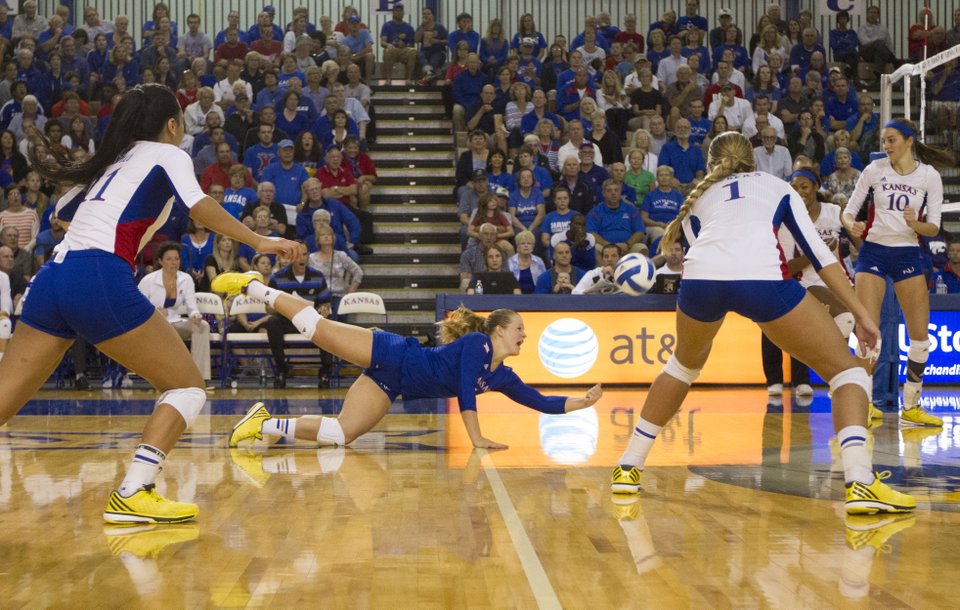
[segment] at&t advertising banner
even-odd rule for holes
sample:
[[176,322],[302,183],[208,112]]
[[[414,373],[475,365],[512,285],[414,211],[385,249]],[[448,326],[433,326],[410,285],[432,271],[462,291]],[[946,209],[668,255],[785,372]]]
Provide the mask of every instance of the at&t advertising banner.
[[[520,355],[506,362],[529,384],[650,384],[672,354],[676,343],[675,311],[522,311],[527,337]],[[747,384],[764,383],[760,350],[760,330],[752,322],[734,314],[729,314],[714,342],[711,354],[698,382],[724,384]]]

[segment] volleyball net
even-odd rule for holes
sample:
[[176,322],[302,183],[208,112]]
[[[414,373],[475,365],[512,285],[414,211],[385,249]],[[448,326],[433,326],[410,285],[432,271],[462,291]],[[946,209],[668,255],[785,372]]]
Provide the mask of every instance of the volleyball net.
[[[881,75],[880,108],[880,126],[896,116],[907,116],[918,125],[920,140],[927,144],[951,148],[960,160],[960,46],[955,46],[915,64],[904,64],[892,73]],[[960,214],[960,166],[942,171],[946,201],[951,203],[944,209],[952,214]]]

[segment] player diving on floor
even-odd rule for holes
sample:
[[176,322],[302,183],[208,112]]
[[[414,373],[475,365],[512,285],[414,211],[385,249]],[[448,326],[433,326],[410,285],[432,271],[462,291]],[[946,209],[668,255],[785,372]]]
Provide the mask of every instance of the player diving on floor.
[[212,291],[232,296],[241,293],[259,299],[293,322],[302,335],[309,338],[321,349],[365,369],[347,392],[339,417],[304,416],[297,418],[272,418],[264,404],[256,403],[232,430],[229,441],[230,446],[267,435],[315,441],[322,445],[347,445],[373,428],[386,414],[393,401],[401,394],[405,399],[424,398],[457,398],[464,425],[474,447],[503,450],[506,446],[482,435],[476,410],[476,395],[488,391],[499,391],[520,404],[543,413],[559,414],[591,407],[602,397],[602,388],[598,383],[581,396],[546,396],[523,382],[511,368],[503,364],[506,358],[518,355],[526,336],[522,319],[515,311],[498,309],[485,318],[463,307],[458,308],[448,319],[439,323],[441,348],[421,348],[417,339],[382,331],[375,331],[322,318],[308,302],[262,283],[255,273],[224,273],[213,280]]

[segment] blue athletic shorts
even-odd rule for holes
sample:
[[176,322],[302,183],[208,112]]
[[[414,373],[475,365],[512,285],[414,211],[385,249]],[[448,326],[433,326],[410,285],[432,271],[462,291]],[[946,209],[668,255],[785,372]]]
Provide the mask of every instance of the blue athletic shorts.
[[415,337],[405,337],[393,333],[381,331],[375,331],[374,333],[370,367],[366,368],[363,373],[374,381],[387,395],[391,401],[395,400],[401,393],[403,373],[402,365],[406,351],[411,348],[420,349],[420,342]]
[[800,303],[806,294],[805,289],[795,280],[733,280],[725,281],[684,279],[680,284],[678,295],[678,307],[685,315],[702,322],[713,322],[721,320],[730,310],[758,323],[768,322],[779,318],[788,313]]
[[34,328],[51,335],[69,339],[81,337],[94,345],[121,335],[142,325],[153,315],[155,308],[138,288],[130,265],[114,254],[99,250],[70,251],[62,262],[48,261],[31,281],[25,295],[21,321]]
[[883,277],[890,277],[895,283],[923,274],[922,252],[919,246],[890,247],[868,242],[863,242],[859,251],[855,267],[855,273],[868,273]]

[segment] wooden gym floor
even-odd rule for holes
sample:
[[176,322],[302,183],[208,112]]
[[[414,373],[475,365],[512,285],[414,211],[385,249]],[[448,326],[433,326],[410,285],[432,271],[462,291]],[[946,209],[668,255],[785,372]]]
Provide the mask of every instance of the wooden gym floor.
[[645,390],[608,390],[597,408],[567,416],[539,416],[493,394],[481,397],[479,411],[484,434],[511,446],[502,452],[471,451],[454,404],[441,401],[398,403],[375,430],[344,451],[300,443],[227,450],[226,432],[253,401],[262,398],[276,414],[336,413],[343,391],[292,390],[219,392],[170,457],[157,487],[169,497],[198,502],[202,511],[194,524],[151,528],[105,528],[100,518],[107,496],[122,476],[154,398],[148,391],[44,391],[0,432],[0,604],[3,608],[94,607],[553,608],[815,607],[862,606],[931,608],[952,606],[960,523],[960,391],[931,388],[923,399],[947,420],[942,431],[899,428],[892,414],[872,435],[876,468],[892,471],[891,483],[916,495],[921,505],[915,516],[845,522],[842,511],[842,476],[825,395],[820,390],[810,405],[770,402],[762,389],[695,390],[653,448],[637,503],[618,504],[608,491],[609,473],[628,439]]

